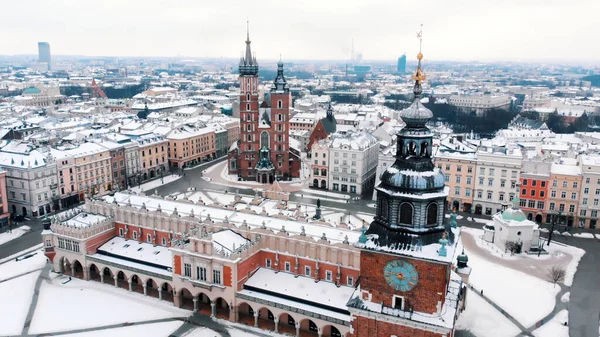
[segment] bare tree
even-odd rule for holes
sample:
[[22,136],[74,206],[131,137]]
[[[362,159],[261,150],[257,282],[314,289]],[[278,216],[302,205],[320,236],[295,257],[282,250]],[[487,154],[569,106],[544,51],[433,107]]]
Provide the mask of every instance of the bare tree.
[[555,286],[557,282],[561,282],[564,281],[566,274],[566,270],[561,266],[552,266],[548,273],[549,278],[554,282]]

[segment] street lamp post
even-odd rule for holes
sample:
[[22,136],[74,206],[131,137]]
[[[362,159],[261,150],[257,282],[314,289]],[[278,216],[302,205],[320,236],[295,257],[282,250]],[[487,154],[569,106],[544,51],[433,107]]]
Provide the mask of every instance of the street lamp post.
[[[553,216],[551,229],[549,233],[547,243],[546,245],[549,246],[551,241],[554,230],[557,220],[557,214],[554,214]],[[559,210],[558,215],[559,220],[562,213],[562,211],[560,211]]]

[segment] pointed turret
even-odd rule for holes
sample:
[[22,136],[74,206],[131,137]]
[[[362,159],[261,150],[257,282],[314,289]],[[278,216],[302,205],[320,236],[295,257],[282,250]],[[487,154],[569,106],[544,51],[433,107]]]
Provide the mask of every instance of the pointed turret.
[[284,76],[283,63],[280,58],[280,62],[279,60],[278,65],[277,75],[273,83],[273,87],[271,91],[280,92],[287,92],[290,90],[287,86],[287,82]]
[[253,55],[251,49],[251,41],[249,37],[249,24],[247,21],[247,38],[245,42],[246,44],[246,48],[244,56],[240,60],[239,70],[241,75],[258,75],[258,64],[255,57]]

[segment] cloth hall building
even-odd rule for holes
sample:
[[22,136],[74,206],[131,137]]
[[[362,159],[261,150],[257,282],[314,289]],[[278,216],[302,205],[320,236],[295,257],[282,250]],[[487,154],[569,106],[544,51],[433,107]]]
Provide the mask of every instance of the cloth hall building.
[[[279,212],[268,214],[262,206],[272,200],[256,197],[248,203],[238,196],[228,205],[196,203],[186,200],[174,201],[169,198],[122,193],[86,201],[83,211],[59,215],[46,223],[42,236],[46,254],[52,261],[54,271],[93,281],[105,283],[171,302],[175,305],[216,317],[296,336],[445,336],[454,336],[454,324],[464,302],[466,257],[461,255],[460,228],[443,223],[446,192],[442,170],[434,167],[431,158],[431,134],[425,124],[432,114],[420,102],[421,82],[424,78],[419,62],[415,87],[415,102],[400,114],[407,126],[399,133],[396,162],[384,172],[377,190],[377,205],[375,219],[370,225],[355,229],[345,224],[335,226],[307,218],[305,213],[278,203]],[[453,266],[458,257],[460,268]]]

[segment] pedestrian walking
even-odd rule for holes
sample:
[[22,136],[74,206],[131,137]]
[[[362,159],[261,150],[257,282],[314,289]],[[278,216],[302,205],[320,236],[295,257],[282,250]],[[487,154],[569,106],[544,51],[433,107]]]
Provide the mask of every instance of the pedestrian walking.
[[483,289],[481,289],[481,293],[480,291],[481,296],[483,296]]

